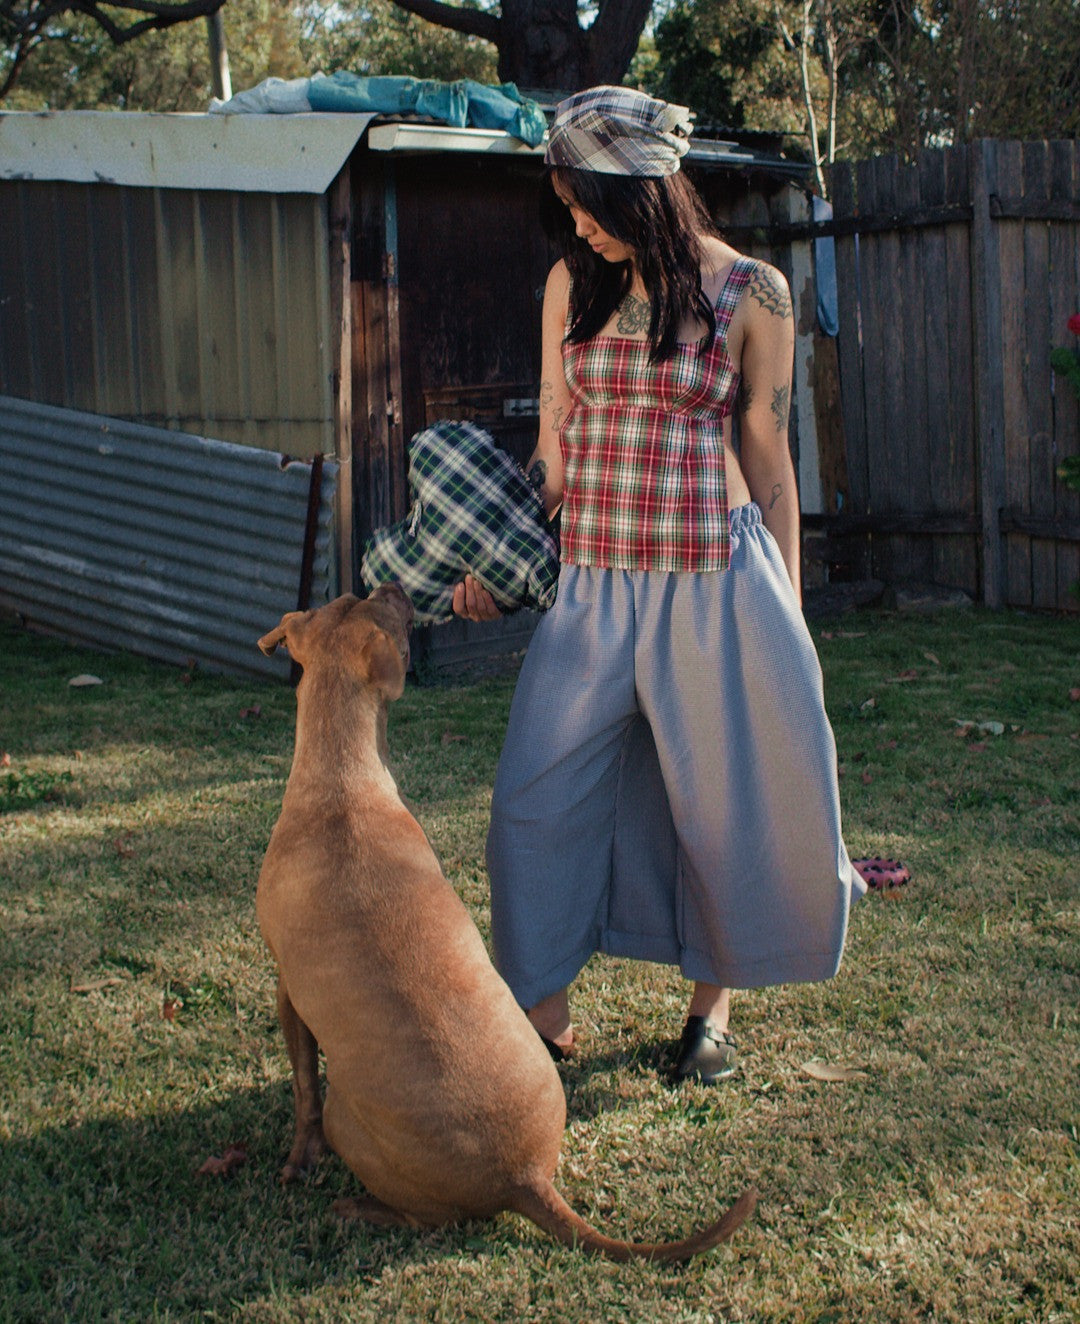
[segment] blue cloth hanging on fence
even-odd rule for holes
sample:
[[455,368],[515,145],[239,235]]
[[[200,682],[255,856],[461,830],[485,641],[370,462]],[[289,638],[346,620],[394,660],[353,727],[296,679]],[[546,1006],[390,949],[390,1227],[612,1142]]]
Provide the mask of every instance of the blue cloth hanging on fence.
[[[817,301],[817,317],[820,328],[826,335],[835,336],[838,332],[838,296],[836,266],[835,241],[832,235],[814,238],[814,260]],[[815,195],[812,199],[812,218],[815,223],[833,219],[833,211],[831,203]]]

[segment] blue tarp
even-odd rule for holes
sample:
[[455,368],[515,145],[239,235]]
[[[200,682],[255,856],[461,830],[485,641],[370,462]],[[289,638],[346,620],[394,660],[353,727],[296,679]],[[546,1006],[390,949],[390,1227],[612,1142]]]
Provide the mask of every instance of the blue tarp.
[[365,76],[339,71],[329,75],[318,73],[311,77],[286,80],[271,78],[225,102],[215,101],[209,109],[215,113],[295,113],[308,111],[398,114],[411,113],[455,126],[503,130],[532,146],[540,145],[546,130],[546,119],[538,103],[522,97],[513,83],[490,86],[467,80],[446,82],[401,76]]

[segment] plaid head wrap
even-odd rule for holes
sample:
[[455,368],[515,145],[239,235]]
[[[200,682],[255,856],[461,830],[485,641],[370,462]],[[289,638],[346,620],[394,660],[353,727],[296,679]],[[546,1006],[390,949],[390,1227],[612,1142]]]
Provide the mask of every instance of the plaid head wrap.
[[412,598],[416,624],[433,624],[453,619],[452,598],[455,587],[469,571],[487,588],[504,614],[523,606],[543,611],[555,601],[559,568],[558,546],[540,499],[515,458],[498,448],[489,434],[474,423],[441,421],[416,434],[409,443],[411,507],[405,521],[377,530],[365,546],[360,573],[369,591],[386,582],[397,582]]
[[688,146],[693,117],[686,107],[673,105],[626,87],[598,86],[576,94],[559,103],[549,133],[545,164],[583,169],[606,174],[646,177],[674,175]]

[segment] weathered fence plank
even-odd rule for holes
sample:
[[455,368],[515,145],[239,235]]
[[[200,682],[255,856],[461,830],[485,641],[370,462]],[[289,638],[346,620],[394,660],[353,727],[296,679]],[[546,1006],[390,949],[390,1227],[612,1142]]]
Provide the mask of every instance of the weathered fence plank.
[[[836,238],[836,255],[839,329],[837,340],[844,434],[847,446],[847,473],[849,488],[846,494],[846,507],[861,512],[867,509],[868,488],[866,432],[859,305],[860,277],[858,265],[858,238],[853,234]],[[849,219],[855,212],[854,171],[846,162],[832,167],[831,186],[834,215],[839,219]]]
[[[1025,349],[1023,371],[1027,412],[1029,479],[1029,513],[1037,519],[1054,516],[1054,466],[1052,450],[1052,371],[1050,365],[1049,223],[1032,219],[1023,226],[1024,268]],[[1033,607],[1052,608],[1057,603],[1056,556],[1053,541],[1033,538],[1030,545]],[[1048,152],[1046,143],[1028,143],[1023,146],[1022,164],[1024,198],[1033,203],[1049,201],[1049,171]]]
[[[1050,311],[1051,342],[1056,345],[1070,341],[1080,348],[1080,338],[1071,337],[1066,329],[1068,317],[1080,311],[1080,244],[1075,224],[1051,222],[1049,235]],[[1058,376],[1053,381],[1053,451],[1055,467],[1055,517],[1060,520],[1080,518],[1080,493],[1072,491],[1057,477],[1056,468],[1065,457],[1080,453],[1080,403],[1071,387]],[[1050,194],[1056,199],[1076,198],[1080,192],[1080,141],[1054,141],[1050,146]],[[1079,600],[1071,595],[1073,586],[1080,583],[1080,544],[1059,540],[1056,545],[1057,576],[1059,605],[1078,605]]]
[[[1025,306],[1024,222],[1020,220],[1001,220],[997,222],[1000,263],[1004,442],[1005,508],[1027,512],[1031,507],[1030,460],[1030,439],[1027,426],[1028,406],[1027,382],[1024,366],[1029,311]],[[1030,538],[1021,533],[1008,533],[1005,542],[1006,588],[1008,602],[1032,602]],[[1014,198],[1022,195],[1023,179],[1022,144],[1016,143],[996,144],[997,192]]]

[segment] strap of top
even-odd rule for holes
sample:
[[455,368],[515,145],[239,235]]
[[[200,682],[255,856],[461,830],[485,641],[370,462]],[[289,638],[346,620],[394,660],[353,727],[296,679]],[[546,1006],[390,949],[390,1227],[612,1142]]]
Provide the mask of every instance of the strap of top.
[[716,338],[721,341],[725,340],[728,327],[743,292],[757,264],[757,259],[741,255],[733,263],[718,294],[714,307],[716,319]]

